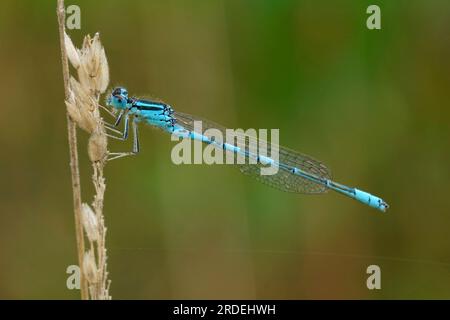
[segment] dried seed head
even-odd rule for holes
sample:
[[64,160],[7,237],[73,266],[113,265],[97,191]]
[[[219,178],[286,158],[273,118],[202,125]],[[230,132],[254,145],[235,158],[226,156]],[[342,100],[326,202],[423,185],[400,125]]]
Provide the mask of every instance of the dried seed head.
[[95,86],[98,92],[103,93],[105,92],[109,84],[109,68],[104,47],[102,45],[100,39],[100,34],[96,33],[93,40],[93,46],[92,44],[93,49],[98,65],[97,75],[95,83]]
[[78,81],[72,77],[69,79],[69,89],[70,95],[66,102],[67,109],[70,116],[77,124],[81,128],[91,134],[88,147],[88,153],[91,161],[96,162],[104,159],[107,152],[107,140],[98,108],[98,104],[99,94],[105,92],[109,84],[109,69],[105,51],[101,43],[99,32],[92,39],[89,35],[84,38],[82,48],[77,50],[69,36],[65,33],[65,45],[67,54],[72,65],[77,69],[78,77]]
[[83,262],[83,273],[87,280],[90,284],[94,284],[98,282],[98,272],[94,254],[92,250],[88,250],[90,251],[85,252]]
[[69,113],[74,121],[76,121],[80,128],[90,133],[92,133],[96,129],[98,125],[101,121],[99,113],[95,99],[91,96],[88,93],[80,84],[80,83],[71,76],[69,83],[70,98],[66,103]]
[[68,58],[70,62],[75,69],[78,69],[80,66],[80,58],[77,50],[73,44],[73,43],[70,37],[65,33],[64,32],[65,47]]
[[109,82],[109,69],[105,51],[100,41],[99,33],[96,33],[93,39],[89,35],[85,37],[82,48],[78,52],[80,59],[80,67],[78,70],[79,81],[84,88],[95,94],[102,93],[107,89]]
[[98,241],[100,237],[99,230],[98,221],[96,215],[89,205],[85,203],[82,204],[82,209],[81,214],[83,227],[89,240],[89,241],[93,242],[94,241]]
[[100,69],[97,84],[97,89],[100,93],[104,93],[108,87],[109,85],[109,68],[104,48],[102,48],[100,56]]
[[[75,104],[74,102],[65,101],[65,102],[69,115],[74,122],[75,122],[81,127],[80,122],[81,124],[82,120],[80,112],[78,108]],[[87,131],[87,128],[83,128],[83,129]]]
[[91,161],[92,162],[102,161],[106,158],[107,154],[107,138],[104,132],[99,129],[98,129],[90,136],[88,146],[88,154]]

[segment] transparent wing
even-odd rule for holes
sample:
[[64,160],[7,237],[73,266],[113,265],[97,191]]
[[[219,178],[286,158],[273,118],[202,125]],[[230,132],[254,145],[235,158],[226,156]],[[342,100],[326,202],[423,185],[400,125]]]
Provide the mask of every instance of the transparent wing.
[[[242,173],[251,177],[267,185],[286,192],[313,194],[323,193],[327,191],[326,187],[303,178],[297,175],[292,174],[289,168],[296,168],[318,177],[331,180],[331,172],[325,165],[309,156],[305,155],[293,150],[278,145],[279,153],[279,161],[281,165],[278,172],[273,175],[260,175],[260,169],[265,165],[257,164],[239,164],[237,165]],[[195,116],[183,113],[175,112],[174,116],[178,124],[190,131],[194,131],[194,121],[202,121],[202,131],[213,128],[218,129],[222,134],[226,138],[226,128],[209,120]],[[268,155],[270,155],[273,144],[258,139],[259,143],[267,144]],[[242,141],[246,141],[245,136],[241,136]]]

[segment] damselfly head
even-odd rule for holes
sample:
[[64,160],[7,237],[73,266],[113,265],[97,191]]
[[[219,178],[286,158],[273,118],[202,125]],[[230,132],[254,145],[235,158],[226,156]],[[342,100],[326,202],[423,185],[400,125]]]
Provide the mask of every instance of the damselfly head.
[[112,107],[118,109],[123,109],[127,108],[128,100],[129,102],[128,94],[127,90],[125,88],[121,87],[117,87],[112,90],[111,94],[108,98],[107,100],[107,104]]

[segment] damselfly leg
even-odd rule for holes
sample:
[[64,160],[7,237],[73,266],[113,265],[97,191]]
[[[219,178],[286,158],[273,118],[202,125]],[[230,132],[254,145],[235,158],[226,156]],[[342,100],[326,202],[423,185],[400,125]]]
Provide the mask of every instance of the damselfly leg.
[[138,119],[134,118],[132,123],[133,137],[133,148],[132,153],[135,154],[139,153],[140,149],[139,138],[138,127],[137,120]]
[[98,106],[107,112],[110,116],[114,117],[115,120],[116,118],[116,113],[113,112],[106,107],[102,105],[98,104]]
[[[137,122],[136,122],[134,118],[132,123],[133,139],[133,147],[131,152],[110,153],[108,155],[108,161],[109,161],[121,158],[128,156],[133,156],[138,154],[140,149],[139,139]],[[126,116],[125,121],[128,122],[128,116]],[[124,141],[127,138],[125,137]]]
[[120,123],[123,116],[123,112],[121,112],[117,118],[115,123],[116,124],[112,125],[108,123],[105,123],[105,128],[110,130],[111,131],[116,133],[120,135],[119,136],[115,136],[111,134],[107,134],[108,137],[119,140],[123,141],[127,140],[128,136],[129,128],[129,115],[125,113],[124,126],[123,132],[114,128],[115,127],[117,127]]
[[[105,135],[110,138],[122,141],[126,141],[128,137],[129,133],[129,115],[127,111],[121,111],[117,117],[114,114],[115,121],[113,125],[107,122],[103,122],[106,129],[117,135],[108,133]],[[139,143],[138,130],[135,118],[133,118],[132,128],[133,132],[133,147],[131,152],[117,152],[108,154],[108,161],[109,161],[128,156],[135,155],[139,152]],[[124,127],[123,132],[115,128],[121,123],[122,118],[124,118]]]

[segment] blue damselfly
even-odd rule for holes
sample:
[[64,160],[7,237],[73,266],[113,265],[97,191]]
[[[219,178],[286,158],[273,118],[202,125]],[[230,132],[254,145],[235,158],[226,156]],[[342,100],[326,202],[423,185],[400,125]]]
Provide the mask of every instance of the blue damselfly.
[[[108,136],[121,140],[127,140],[129,129],[129,122],[131,117],[133,140],[133,148],[131,152],[111,154],[112,159],[139,153],[138,123],[142,122],[161,129],[166,132],[182,138],[197,140],[220,149],[255,161],[237,165],[241,172],[277,189],[288,192],[311,194],[323,193],[330,189],[357,200],[365,204],[384,212],[389,206],[380,198],[364,191],[337,183],[332,181],[330,171],[325,165],[311,157],[281,146],[275,146],[279,153],[277,160],[267,156],[263,156],[231,143],[216,140],[213,136],[200,132],[195,131],[195,121],[201,121],[204,128],[213,128],[223,133],[224,138],[227,134],[226,128],[211,121],[180,112],[176,112],[168,105],[162,102],[152,101],[129,97],[127,90],[122,87],[116,87],[107,100],[107,105],[119,112],[113,125],[106,124],[106,128],[119,135],[108,134]],[[274,164],[279,168],[278,173],[271,175],[260,175],[260,167]],[[120,131],[114,128],[118,126],[122,119],[124,119],[124,130]],[[265,143],[270,149],[271,143]]]

